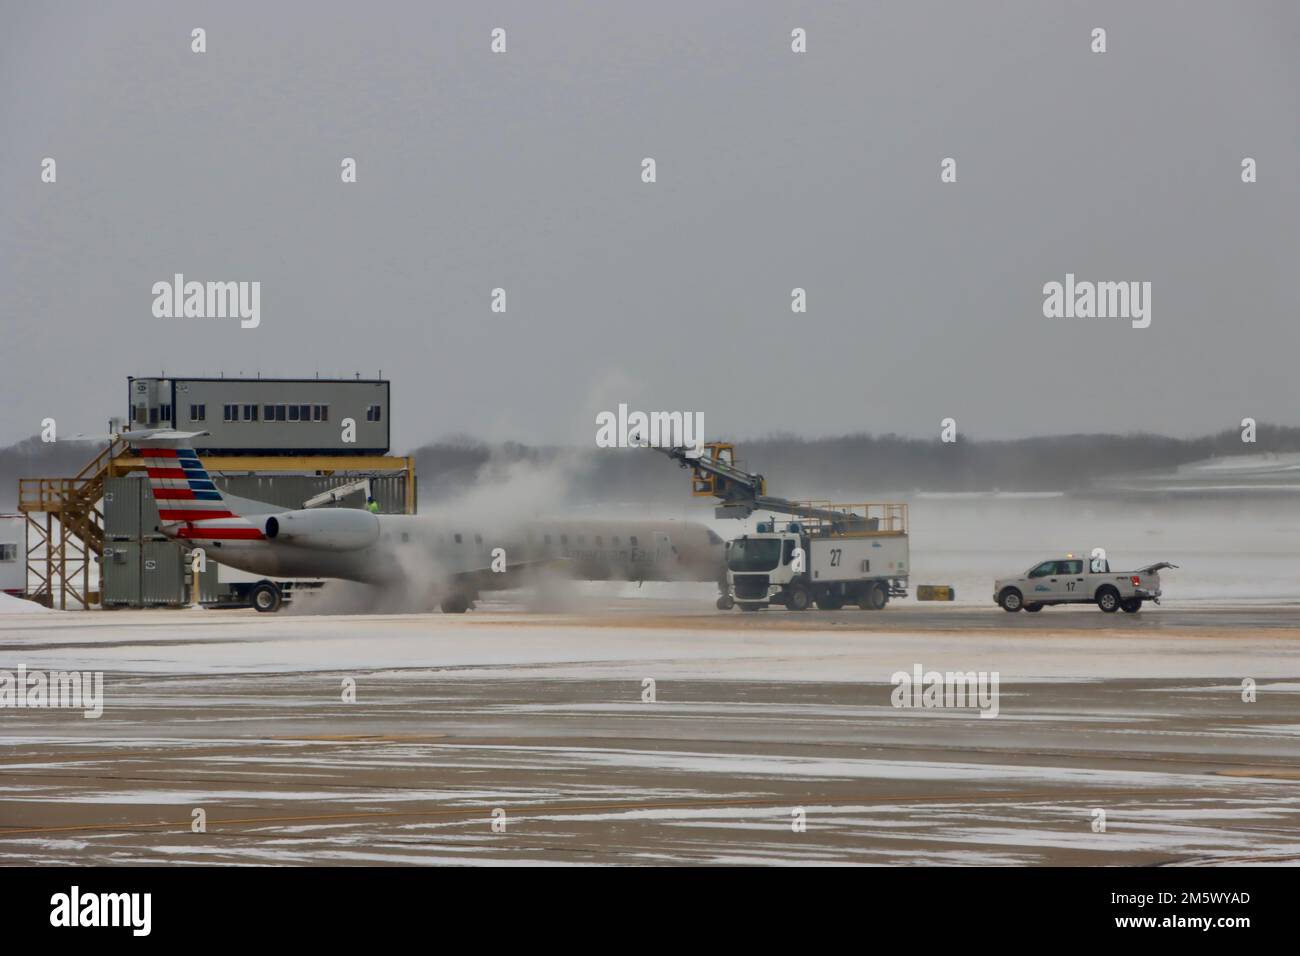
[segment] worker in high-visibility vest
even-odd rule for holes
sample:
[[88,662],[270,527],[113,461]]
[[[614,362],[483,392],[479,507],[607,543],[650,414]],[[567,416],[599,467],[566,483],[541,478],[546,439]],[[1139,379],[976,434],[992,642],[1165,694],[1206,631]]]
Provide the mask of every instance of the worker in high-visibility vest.
[[373,497],[367,497],[367,508],[371,513],[378,514],[380,511],[380,507]]

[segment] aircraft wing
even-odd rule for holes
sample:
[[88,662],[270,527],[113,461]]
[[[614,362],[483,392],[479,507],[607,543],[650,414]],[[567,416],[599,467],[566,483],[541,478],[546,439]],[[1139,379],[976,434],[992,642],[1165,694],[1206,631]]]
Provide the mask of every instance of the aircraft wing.
[[508,590],[525,586],[530,575],[543,570],[554,570],[563,571],[572,568],[572,562],[566,558],[510,563],[506,571],[498,572],[486,567],[457,572],[450,576],[450,580],[466,590],[481,591]]

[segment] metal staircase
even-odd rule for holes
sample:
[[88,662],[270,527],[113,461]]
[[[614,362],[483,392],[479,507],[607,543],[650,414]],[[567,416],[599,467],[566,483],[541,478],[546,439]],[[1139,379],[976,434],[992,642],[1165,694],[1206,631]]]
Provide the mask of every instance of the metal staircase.
[[[27,561],[30,599],[49,607],[67,608],[69,599],[87,610],[99,597],[90,591],[90,564],[102,554],[104,539],[104,523],[100,504],[114,460],[126,453],[128,446],[115,436],[106,447],[73,478],[25,478],[19,480],[18,510],[26,515],[29,531]],[[34,588],[30,586],[33,579],[37,582]]]

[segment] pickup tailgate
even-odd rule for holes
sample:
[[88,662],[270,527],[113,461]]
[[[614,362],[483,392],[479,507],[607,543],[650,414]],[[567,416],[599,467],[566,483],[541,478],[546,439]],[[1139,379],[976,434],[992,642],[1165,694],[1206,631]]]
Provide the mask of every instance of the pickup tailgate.
[[1140,596],[1158,599],[1161,593],[1161,587],[1159,571],[1168,568],[1176,568],[1177,566],[1169,562],[1159,562],[1139,569],[1131,573],[1130,577],[1135,590]]

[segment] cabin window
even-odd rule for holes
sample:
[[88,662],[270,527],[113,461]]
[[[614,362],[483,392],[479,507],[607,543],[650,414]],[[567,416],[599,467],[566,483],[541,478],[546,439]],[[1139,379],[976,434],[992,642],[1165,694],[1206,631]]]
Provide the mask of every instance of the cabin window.
[[638,536],[630,536],[629,542],[632,547],[638,547]]

